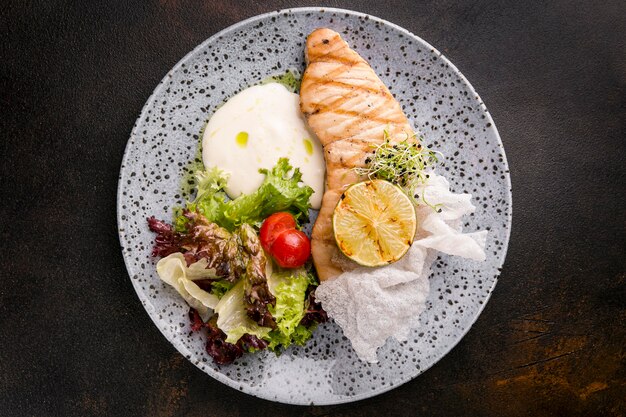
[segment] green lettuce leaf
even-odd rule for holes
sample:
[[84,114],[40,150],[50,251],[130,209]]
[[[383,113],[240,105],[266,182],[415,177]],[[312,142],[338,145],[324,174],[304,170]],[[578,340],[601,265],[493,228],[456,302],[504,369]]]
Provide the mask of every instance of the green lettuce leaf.
[[307,328],[303,325],[298,325],[295,330],[291,337],[292,342],[300,346],[304,346],[308,340],[312,337],[312,332],[317,325],[313,325]]
[[284,333],[278,330],[273,330],[264,338],[268,343],[268,348],[273,351],[277,352],[279,348],[285,348],[295,343],[300,346],[304,346],[308,340],[312,337],[312,331],[314,326],[308,328],[303,325],[298,325],[291,334],[288,336]]
[[304,185],[299,185],[302,175],[298,167],[293,169],[287,158],[280,158],[272,170],[260,169],[259,171],[266,175],[264,181],[257,191],[248,195],[243,195],[228,203],[224,215],[235,226],[243,223],[258,224],[273,213],[281,211],[289,211],[297,218],[301,215],[308,219],[309,199],[313,192],[311,187]]
[[273,330],[263,339],[269,343],[267,347],[274,352],[278,352],[280,348],[285,348],[290,346],[294,343],[300,346],[304,346],[309,339],[313,336],[313,326],[310,328],[299,324],[289,336],[278,330]]
[[[197,171],[195,175],[196,188],[197,188],[196,198],[192,201],[187,203],[185,208],[190,211],[198,211],[207,218],[209,222],[220,224],[223,220],[223,214],[226,204],[227,196],[224,190],[228,179],[228,175],[217,168],[212,168],[205,171]],[[174,220],[173,222],[175,230],[179,232],[187,232],[186,226],[190,219],[182,215],[183,207],[178,207],[174,209]]]
[[244,280],[240,279],[220,300],[214,310],[218,314],[217,325],[226,335],[226,342],[235,344],[244,334],[248,334],[253,335],[259,338],[265,338],[271,329],[267,327],[260,326],[250,318],[247,314],[244,298]]
[[[313,192],[312,188],[301,183],[302,174],[298,168],[293,169],[287,158],[281,158],[271,170],[261,169],[261,173],[265,174],[265,180],[256,191],[250,194],[241,196],[233,200],[228,200],[224,190],[229,176],[216,168],[196,173],[196,179],[198,191],[195,200],[187,203],[186,209],[193,211],[197,210],[209,220],[231,231],[242,224],[247,223],[258,226],[268,216],[279,211],[289,211],[297,218],[308,219],[309,200]],[[184,231],[188,220],[181,214],[182,208],[175,212],[174,224],[177,231]]]
[[211,293],[219,298],[222,298],[234,285],[233,283],[229,281],[224,279],[225,280],[221,280],[212,282],[211,287]]
[[311,337],[311,330],[299,324],[305,313],[305,307],[306,291],[310,284],[315,282],[313,277],[303,268],[295,270],[274,271],[268,278],[268,287],[276,299],[275,306],[269,306],[269,309],[276,322],[277,328],[271,331],[265,338],[269,343],[269,348],[274,350],[280,346],[285,348],[294,343],[302,345]]

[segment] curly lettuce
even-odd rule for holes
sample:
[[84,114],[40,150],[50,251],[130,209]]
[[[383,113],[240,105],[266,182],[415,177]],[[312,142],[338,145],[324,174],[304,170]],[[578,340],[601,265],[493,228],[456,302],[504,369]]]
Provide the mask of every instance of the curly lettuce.
[[[263,169],[258,170],[265,175],[265,179],[259,188],[253,193],[240,196],[233,200],[229,200],[224,190],[229,176],[219,169],[214,168],[196,173],[197,189],[197,196],[193,201],[187,203],[186,209],[190,211],[198,211],[209,220],[231,231],[245,223],[259,226],[263,220],[273,213],[280,211],[289,211],[297,218],[308,219],[309,200],[313,192],[312,187],[302,184],[302,175],[299,169],[291,166],[287,158],[280,158],[277,163],[271,170]],[[175,212],[174,224],[177,231],[184,231],[188,220],[182,213],[182,208]]]
[[268,278],[268,285],[276,300],[274,305],[268,307],[276,323],[276,328],[269,333],[264,339],[269,342],[269,348],[275,350],[279,347],[285,348],[294,343],[302,345],[311,337],[312,333],[310,329],[300,324],[306,312],[306,291],[310,285],[316,285],[314,277],[301,267],[297,270],[274,271]]
[[275,326],[275,322],[268,308],[275,302],[275,298],[269,290],[267,280],[268,261],[260,242],[259,238],[253,228],[249,224],[244,224],[238,229],[241,243],[241,248],[244,256],[246,267],[243,275],[245,300],[248,304],[247,312],[249,317],[260,325],[273,328]]
[[276,323],[275,329],[260,325],[250,318],[246,311],[247,305],[245,299],[244,280],[238,281],[220,300],[215,309],[217,316],[217,327],[226,334],[226,343],[237,343],[240,338],[246,334],[255,336],[268,342],[268,348],[275,351],[289,346],[293,344],[303,345],[312,335],[312,327],[304,326],[301,322],[307,311],[307,301],[306,292],[310,285],[315,285],[315,280],[304,268],[293,271],[274,271],[268,278],[268,286],[276,300],[274,305],[267,305]]
[[197,171],[195,175],[196,186],[197,190],[195,199],[191,202],[187,202],[186,207],[179,207],[174,209],[174,227],[177,232],[186,232],[189,219],[182,213],[186,210],[193,212],[199,211],[209,222],[218,223],[221,227],[222,215],[227,200],[227,196],[224,190],[226,186],[228,178],[227,174],[217,168],[212,168],[205,171]]

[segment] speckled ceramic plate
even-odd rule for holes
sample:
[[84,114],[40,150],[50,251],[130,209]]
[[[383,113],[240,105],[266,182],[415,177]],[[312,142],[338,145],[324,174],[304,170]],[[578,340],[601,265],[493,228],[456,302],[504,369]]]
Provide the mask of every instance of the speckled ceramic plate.
[[[141,302],[160,331],[182,354],[210,376],[236,389],[266,399],[295,404],[328,404],[349,402],[377,395],[412,379],[441,359],[465,334],[480,314],[494,287],[506,254],[511,220],[510,182],[504,150],[494,123],[481,100],[467,80],[445,57],[426,42],[402,28],[374,17],[346,10],[303,8],[276,12],[254,17],[230,27],[210,38],[187,55],[166,75],[147,102],[131,134],[121,167],[118,196],[118,221],[120,240],[128,272]],[[471,192],[478,211],[465,219],[465,230],[488,229],[487,260],[481,263],[443,255],[436,261],[427,309],[421,316],[421,325],[405,343],[390,341],[379,351],[379,364],[361,363],[337,325],[329,323],[317,329],[307,347],[289,349],[279,357],[269,352],[246,356],[228,366],[216,366],[205,352],[203,334],[191,333],[187,317],[188,307],[175,291],[161,283],[155,272],[155,261],[150,255],[153,238],[146,225],[148,215],[169,220],[172,206],[182,203],[185,197],[180,185],[195,155],[200,131],[217,106],[242,89],[289,68],[303,69],[305,36],[321,25],[337,30],[369,62],[399,101],[409,118],[424,135],[426,144],[446,154],[444,170],[455,192]]]

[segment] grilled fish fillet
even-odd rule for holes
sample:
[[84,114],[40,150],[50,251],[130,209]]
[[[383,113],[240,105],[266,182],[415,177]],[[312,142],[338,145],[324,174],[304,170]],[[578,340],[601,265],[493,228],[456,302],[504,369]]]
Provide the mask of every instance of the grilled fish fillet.
[[384,130],[388,132],[390,141],[414,140],[413,130],[399,104],[366,61],[343,40],[338,33],[326,28],[321,28],[314,31],[308,36],[305,51],[307,66],[302,79],[300,94],[300,107],[311,128],[323,145],[326,168],[325,190],[320,211],[312,232],[312,256],[320,280],[332,279],[343,272],[341,266],[349,262],[336,245],[332,228],[332,214],[341,195],[349,185],[364,179],[356,174],[354,168],[366,166],[365,159],[372,154],[372,146],[384,142]]

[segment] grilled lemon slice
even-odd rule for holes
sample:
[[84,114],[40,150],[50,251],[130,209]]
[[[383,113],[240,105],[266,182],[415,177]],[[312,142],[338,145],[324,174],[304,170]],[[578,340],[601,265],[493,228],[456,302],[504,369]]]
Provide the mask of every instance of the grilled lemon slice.
[[369,180],[354,184],[345,191],[335,209],[332,217],[335,239],[340,250],[349,258],[364,266],[382,266],[399,260],[408,250],[413,240],[416,228],[416,217],[414,205],[402,189],[385,180]]

